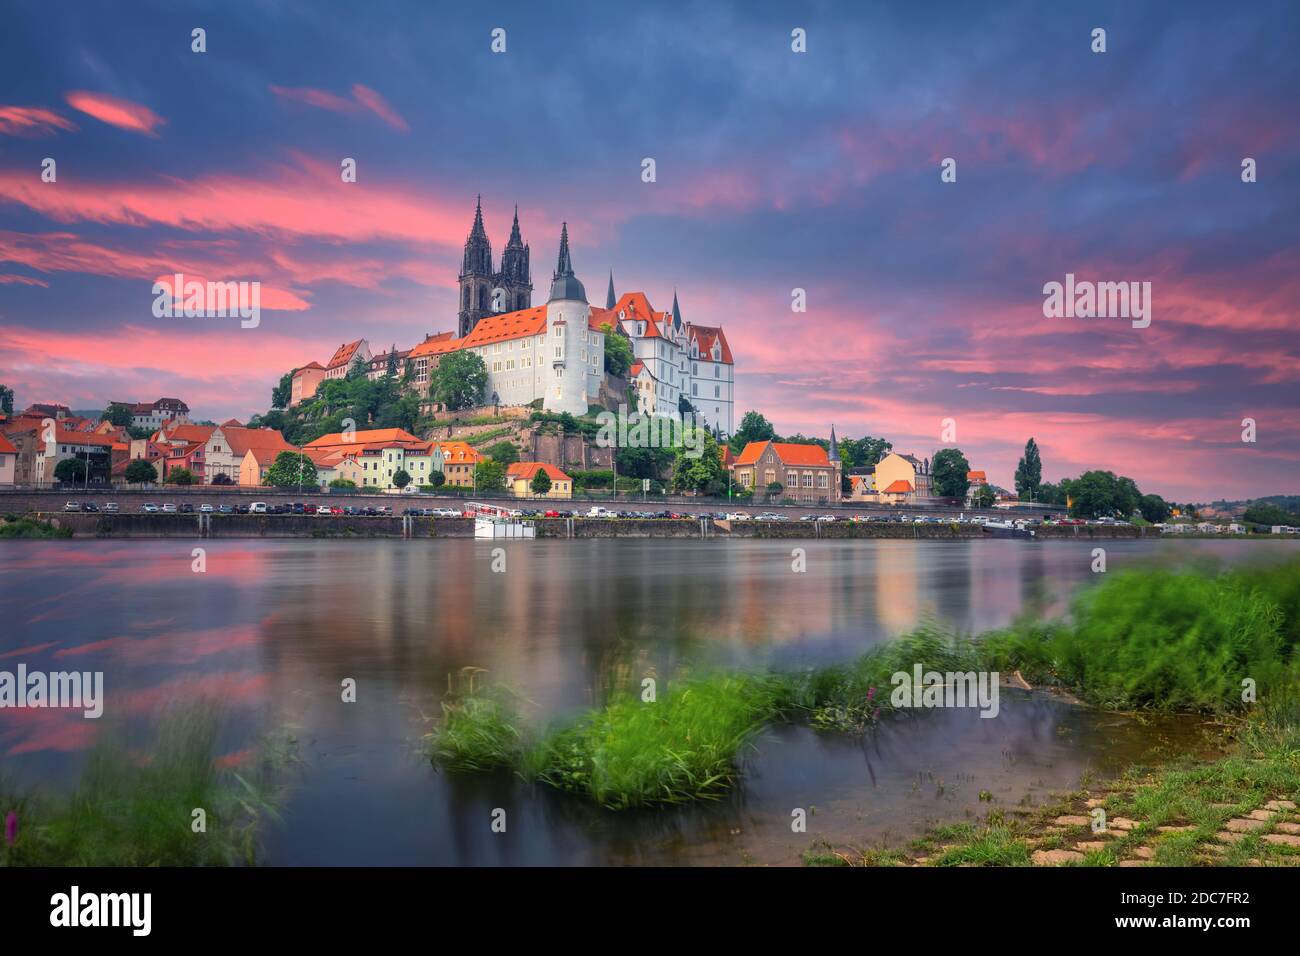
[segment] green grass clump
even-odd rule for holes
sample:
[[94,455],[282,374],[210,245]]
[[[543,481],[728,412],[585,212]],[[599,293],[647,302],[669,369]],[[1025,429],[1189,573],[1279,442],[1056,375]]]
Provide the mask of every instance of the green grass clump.
[[1025,622],[980,640],[987,664],[1005,670],[1020,669],[1030,681],[1064,685],[1098,706],[1119,709],[1155,709],[1176,712],[1228,712],[1242,709],[1243,680],[1254,679],[1261,699],[1286,685],[1294,643],[1300,632],[1295,616],[1300,609],[1300,564],[1294,563],[1273,568],[1213,574],[1195,571],[1146,570],[1116,573],[1076,598],[1068,622]]
[[682,680],[664,698],[648,704],[632,694],[619,693],[603,708],[584,716],[571,726],[550,733],[527,757],[525,774],[564,791],[584,794],[612,810],[717,797],[736,782],[741,752],[774,716],[784,689],[776,682],[752,677],[717,675]]
[[915,664],[921,664],[923,671],[960,672],[979,670],[983,665],[972,641],[945,633],[934,623],[924,623],[915,631],[871,650],[852,661],[819,669],[789,680],[787,695],[782,699],[783,712],[804,718],[814,728],[843,731],[857,731],[895,710],[889,699],[893,688],[892,675],[901,672],[911,675]]
[[[58,800],[17,792],[0,783],[0,819],[15,811],[18,818],[18,837],[12,846],[0,841],[0,866],[186,866],[254,864],[257,857],[259,828],[267,818],[277,818],[268,790],[241,774],[215,766],[217,721],[210,710],[198,708],[165,717],[155,745],[143,761],[112,734],[102,739],[92,752],[77,788],[68,799]],[[206,811],[206,832],[193,832],[194,809]]]
[[471,692],[454,696],[442,704],[443,719],[432,737],[432,758],[436,764],[451,771],[472,772],[515,767],[521,762],[525,749],[525,741],[519,713],[513,698],[503,691],[495,690],[488,693]]
[[73,536],[72,529],[67,527],[57,527],[50,522],[8,513],[0,523],[0,538],[69,538]]

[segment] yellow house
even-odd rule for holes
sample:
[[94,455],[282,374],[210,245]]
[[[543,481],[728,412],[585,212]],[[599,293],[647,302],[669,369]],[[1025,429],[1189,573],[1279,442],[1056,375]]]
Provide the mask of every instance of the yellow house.
[[[509,466],[506,477],[507,486],[512,494],[517,497],[572,498],[573,488],[572,478],[555,466],[547,463],[529,462],[517,462]],[[531,489],[532,482],[539,471],[544,471],[551,480],[551,486],[545,495],[538,495]]]
[[[884,502],[898,503],[915,493],[917,486],[916,470],[911,461],[905,456],[892,452],[879,461],[875,467],[875,486]],[[902,486],[897,482],[907,482],[908,489],[901,490]]]

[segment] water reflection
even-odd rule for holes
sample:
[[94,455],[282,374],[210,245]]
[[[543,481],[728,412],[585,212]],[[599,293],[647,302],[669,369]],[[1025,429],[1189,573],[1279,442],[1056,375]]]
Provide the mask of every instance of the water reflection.
[[[471,779],[435,774],[420,754],[421,738],[452,673],[472,664],[524,692],[535,720],[553,719],[592,705],[612,672],[670,674],[685,665],[786,666],[843,659],[912,627],[926,614],[973,632],[1005,624],[1027,608],[1058,614],[1073,589],[1091,579],[1089,542],[913,541],[537,541],[506,544],[506,573],[491,572],[493,543],[468,541],[276,541],[205,542],[207,572],[192,572],[191,542],[0,542],[0,668],[104,670],[108,718],[143,725],[169,699],[215,696],[229,713],[221,745],[235,764],[262,730],[288,725],[301,740],[303,764],[281,827],[270,835],[271,860],[282,863],[792,863],[817,838],[867,845],[905,839],[926,822],[978,813],[980,789],[1004,806],[1077,784],[1080,773],[1143,757],[1186,727],[1141,727],[1036,698],[1005,702],[998,720],[943,713],[900,723],[861,740],[784,727],[770,732],[749,759],[745,786],[716,804],[654,813],[610,814],[548,791],[534,791],[508,775]],[[0,711],[0,749],[5,771],[29,782],[63,784],[72,778],[98,727],[60,711]],[[1110,569],[1136,562],[1294,554],[1288,544],[1109,542]],[[790,833],[790,810],[814,807],[807,834]],[[507,834],[493,834],[487,823],[494,806],[509,810]],[[340,681],[357,680],[357,703],[340,702]],[[793,547],[807,550],[807,573],[792,572]]]

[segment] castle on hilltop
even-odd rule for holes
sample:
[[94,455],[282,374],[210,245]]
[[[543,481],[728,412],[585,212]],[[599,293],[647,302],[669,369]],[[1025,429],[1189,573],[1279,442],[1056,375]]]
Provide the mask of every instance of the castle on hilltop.
[[386,374],[393,364],[410,365],[412,386],[425,397],[442,356],[467,349],[481,357],[489,375],[482,399],[484,405],[527,405],[540,399],[546,411],[583,415],[600,400],[605,378],[605,344],[607,335],[620,335],[629,341],[634,361],[626,376],[639,412],[676,417],[688,406],[716,432],[728,436],[734,428],[734,360],[721,325],[699,325],[684,320],[676,291],[669,311],[656,311],[643,291],[616,296],[611,272],[604,308],[591,305],[574,269],[566,224],[562,225],[555,269],[546,304],[533,307],[529,244],[523,243],[517,208],[499,269],[495,267],[479,199],[465,245],[459,275],[459,297],[456,330],[433,334],[408,350],[373,355],[365,338],[341,344],[325,367],[315,361],[293,373],[292,405],[311,397],[320,381],[343,376],[359,360],[373,379]]

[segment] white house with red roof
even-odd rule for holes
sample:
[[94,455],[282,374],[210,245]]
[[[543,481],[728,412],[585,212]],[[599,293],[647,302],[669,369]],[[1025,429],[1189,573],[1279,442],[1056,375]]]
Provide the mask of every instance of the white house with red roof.
[[710,426],[729,436],[734,424],[734,358],[721,327],[697,325],[683,321],[676,292],[670,312],[655,311],[644,292],[628,292],[614,302],[611,275],[608,312],[632,342],[634,362],[629,375],[637,394],[639,411],[644,414],[677,417],[684,398]]
[[0,432],[0,487],[16,485],[17,462],[19,453],[17,448],[4,434]]

